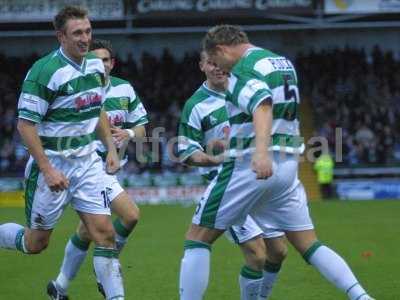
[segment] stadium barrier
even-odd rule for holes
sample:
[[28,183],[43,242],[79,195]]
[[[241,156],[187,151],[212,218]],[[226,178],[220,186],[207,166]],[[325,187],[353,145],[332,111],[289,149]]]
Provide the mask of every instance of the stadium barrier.
[[336,180],[335,182],[337,194],[341,200],[371,200],[394,199],[400,199],[400,179],[396,178],[386,179],[348,179]]
[[[204,179],[200,176],[196,174],[189,174],[182,174],[148,174],[127,176],[120,179],[129,195],[139,204],[172,204],[191,205],[199,201],[206,187]],[[0,178],[0,207],[24,207],[23,178]]]

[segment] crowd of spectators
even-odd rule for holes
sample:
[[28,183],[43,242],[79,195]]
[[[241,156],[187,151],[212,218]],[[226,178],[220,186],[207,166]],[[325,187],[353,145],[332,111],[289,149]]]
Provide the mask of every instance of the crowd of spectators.
[[298,55],[296,62],[297,69],[300,74],[301,89],[305,99],[310,101],[313,109],[316,130],[315,135],[327,137],[331,152],[335,152],[336,134],[336,129],[340,127],[343,144],[343,164],[347,166],[356,165],[390,165],[400,161],[400,61],[396,61],[392,52],[384,52],[376,45],[369,56],[364,50],[346,48],[342,50],[337,49]]
[[[335,148],[335,129],[341,127],[343,135],[343,149],[344,165],[369,164],[390,164],[400,160],[400,73],[400,62],[395,60],[391,52],[382,52],[377,46],[369,56],[364,50],[348,49],[350,48],[299,54],[294,60],[300,79],[300,88],[303,100],[310,101],[313,108],[316,134],[327,138],[333,152]],[[186,53],[182,59],[177,59],[166,49],[160,58],[144,52],[138,62],[130,56],[125,60],[117,59],[114,74],[130,81],[142,100],[149,114],[150,123],[147,127],[148,134],[154,136],[156,131],[161,132],[157,141],[151,140],[143,145],[143,155],[136,155],[137,147],[132,143],[128,149],[128,153],[131,159],[127,167],[128,171],[137,173],[150,170],[159,171],[182,171],[182,166],[168,158],[168,153],[173,153],[172,144],[167,142],[176,135],[176,129],[181,107],[186,99],[191,95],[204,79],[198,67],[198,53]],[[0,55],[0,173],[22,175],[27,153],[16,130],[16,108],[21,84],[28,69],[38,57],[34,55],[23,58],[16,58]]]

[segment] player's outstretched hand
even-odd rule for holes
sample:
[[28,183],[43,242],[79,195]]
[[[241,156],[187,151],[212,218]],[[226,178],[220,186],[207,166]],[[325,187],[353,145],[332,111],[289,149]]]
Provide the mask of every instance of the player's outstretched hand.
[[113,174],[117,173],[120,168],[120,162],[116,151],[114,150],[112,150],[108,152],[106,159],[106,173],[111,174]]
[[67,179],[63,173],[56,169],[51,166],[42,171],[45,179],[46,183],[52,192],[57,192],[62,191],[68,188],[69,184],[69,180]]
[[251,164],[252,168],[252,169],[257,175],[257,179],[266,179],[272,176],[273,174],[272,166],[272,162],[268,154],[268,152],[264,152],[260,153],[256,152],[253,155]]

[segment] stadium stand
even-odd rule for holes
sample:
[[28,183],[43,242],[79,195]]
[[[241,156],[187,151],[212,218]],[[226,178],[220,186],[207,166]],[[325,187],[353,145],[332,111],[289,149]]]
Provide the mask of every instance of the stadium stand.
[[400,92],[399,79],[400,63],[394,59],[392,52],[383,53],[377,45],[371,55],[367,55],[364,50],[346,48],[342,50],[337,49],[329,51],[311,52],[305,55],[300,54],[295,61],[302,79],[302,88],[303,92],[311,102],[315,124],[315,136],[325,136],[329,141],[331,152],[334,152],[335,134],[335,128],[340,127],[343,131],[343,166],[371,165],[384,165],[388,166],[400,161],[400,127],[398,121],[400,114]]
[[[298,54],[295,61],[299,74],[304,101],[310,101],[312,117],[315,131],[313,136],[326,136],[332,152],[335,148],[335,127],[342,127],[343,134],[343,166],[374,165],[392,165],[400,162],[400,123],[396,121],[400,116],[400,62],[395,60],[392,52],[383,52],[377,45],[369,56],[364,50],[351,48],[316,51]],[[138,161],[135,154],[135,147],[132,143],[128,150],[131,160],[127,168],[128,172],[139,173],[149,169],[155,172],[162,170],[181,171],[183,167],[168,159],[167,141],[176,135],[176,126],[183,103],[193,92],[203,80],[197,65],[198,61],[198,53],[186,53],[181,61],[176,59],[166,48],[160,59],[148,53],[143,53],[139,62],[130,57],[125,60],[118,59],[114,73],[130,80],[150,113],[150,126],[147,133],[153,132],[155,128],[165,128],[165,132],[161,133],[158,145],[160,159],[151,155],[147,155]],[[22,175],[26,154],[16,130],[16,104],[21,82],[25,73],[37,56],[36,54],[23,58],[0,56],[0,142],[0,169],[2,174]],[[153,143],[149,142],[144,147],[152,147]]]

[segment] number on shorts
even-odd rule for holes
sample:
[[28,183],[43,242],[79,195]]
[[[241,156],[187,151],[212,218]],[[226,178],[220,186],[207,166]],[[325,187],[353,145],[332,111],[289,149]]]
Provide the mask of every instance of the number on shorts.
[[110,202],[107,191],[105,190],[101,191],[101,192],[103,199],[104,204],[104,208],[108,208],[110,206]]

